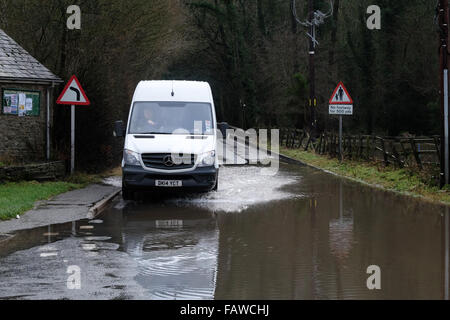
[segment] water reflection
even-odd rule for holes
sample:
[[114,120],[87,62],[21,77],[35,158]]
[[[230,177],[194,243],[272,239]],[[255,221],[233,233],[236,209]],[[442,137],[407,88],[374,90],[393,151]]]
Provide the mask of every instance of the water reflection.
[[343,195],[342,184],[342,180],[339,183],[339,203],[338,207],[339,211],[339,218],[331,219],[329,223],[329,240],[330,250],[334,257],[340,261],[341,261],[348,257],[352,248],[354,239],[353,238],[353,226],[354,228],[353,218],[351,210],[348,214],[348,216],[344,216]]
[[217,250],[218,234],[215,217],[211,212],[203,209],[191,210],[181,207],[173,207],[169,209],[163,204],[149,206],[142,205],[129,206],[124,209],[125,220],[122,230],[124,240],[123,247],[139,265],[135,279],[148,293],[148,298],[153,299],[213,299],[217,262]]
[[445,251],[445,262],[444,271],[445,275],[444,288],[444,299],[446,300],[450,300],[449,296],[450,284],[449,285],[450,269],[449,259],[450,253],[450,221],[449,223],[450,217],[450,210],[447,206],[445,209],[445,216],[444,231],[445,237],[444,235]]

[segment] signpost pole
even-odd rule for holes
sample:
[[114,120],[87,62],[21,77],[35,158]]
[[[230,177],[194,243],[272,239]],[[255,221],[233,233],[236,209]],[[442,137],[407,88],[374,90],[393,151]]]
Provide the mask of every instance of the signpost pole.
[[449,105],[448,101],[449,97],[448,86],[448,70],[446,69],[445,68],[443,77],[444,83],[444,131],[445,153],[444,151],[445,159],[445,184],[448,185],[449,183],[449,170],[450,172],[449,163]]
[[449,129],[448,90],[448,33],[449,16],[448,9],[448,0],[439,0],[439,25],[441,30],[439,39],[440,43],[440,83],[441,105],[441,119],[442,123],[441,130],[441,169],[440,186],[442,187],[450,182],[449,153]]
[[75,107],[78,106],[89,106],[90,102],[82,87],[80,83],[75,75],[73,75],[67,84],[57,100],[57,104],[67,105],[71,105],[71,152],[70,171],[73,175],[75,171],[75,120],[76,122],[75,114],[76,116]]
[[339,115],[339,152],[340,160],[342,163],[343,159],[342,140],[343,138],[343,119],[342,115]]
[[74,174],[75,168],[75,105],[72,105],[71,108],[71,174]]

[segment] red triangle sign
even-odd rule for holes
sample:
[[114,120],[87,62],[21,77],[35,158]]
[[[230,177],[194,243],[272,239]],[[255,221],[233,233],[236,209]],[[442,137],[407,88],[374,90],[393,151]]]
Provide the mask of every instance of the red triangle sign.
[[90,105],[90,102],[82,87],[80,83],[75,75],[73,75],[65,87],[63,91],[57,100],[57,104],[70,105],[77,105],[86,106]]
[[330,105],[349,105],[353,104],[353,100],[342,82],[340,82],[334,91],[333,94],[330,99],[329,102]]

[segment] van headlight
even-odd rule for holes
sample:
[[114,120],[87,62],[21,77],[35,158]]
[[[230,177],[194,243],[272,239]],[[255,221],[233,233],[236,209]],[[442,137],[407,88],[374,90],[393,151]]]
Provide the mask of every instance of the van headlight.
[[140,157],[139,154],[130,150],[125,149],[124,152],[124,161],[126,165],[138,166],[142,166],[141,165],[139,158]]
[[198,163],[198,167],[207,167],[214,166],[215,164],[216,156],[215,151],[209,151],[211,152],[204,153],[200,155],[200,158]]

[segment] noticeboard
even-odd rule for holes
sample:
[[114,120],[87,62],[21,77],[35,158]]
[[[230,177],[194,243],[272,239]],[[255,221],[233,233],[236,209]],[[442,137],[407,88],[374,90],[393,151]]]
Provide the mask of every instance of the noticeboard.
[[2,105],[1,110],[2,114],[8,115],[25,116],[40,116],[40,91],[27,90],[15,89],[4,89],[2,92]]

